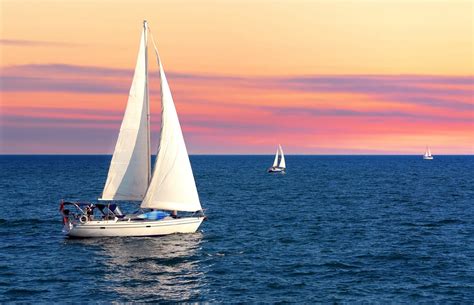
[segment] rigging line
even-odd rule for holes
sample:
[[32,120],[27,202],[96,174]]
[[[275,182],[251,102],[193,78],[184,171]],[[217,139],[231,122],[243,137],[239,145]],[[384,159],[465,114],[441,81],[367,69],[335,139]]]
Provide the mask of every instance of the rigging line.
[[148,30],[150,37],[151,35],[153,45],[157,59],[159,65],[160,63],[160,58],[158,50],[152,33],[151,34],[151,30],[150,26],[148,26]]
[[[163,68],[157,47],[152,33],[151,32],[151,28],[148,26],[149,33],[152,39],[153,46],[154,48],[160,72],[164,74],[164,71],[161,71]],[[174,167],[175,167],[177,159],[177,155],[175,155],[171,166],[167,173],[163,177],[162,181],[165,181],[166,179],[169,175]],[[159,154],[162,151],[167,152],[167,149],[168,145],[164,146],[166,147],[160,147],[162,146],[161,139],[160,140],[160,145],[158,151]],[[163,118],[162,120],[162,130],[161,128],[162,132],[164,128]],[[163,99],[163,90],[161,87],[161,93]],[[164,108],[163,106],[162,111],[163,113]],[[161,187],[161,185],[160,185],[158,191]]]

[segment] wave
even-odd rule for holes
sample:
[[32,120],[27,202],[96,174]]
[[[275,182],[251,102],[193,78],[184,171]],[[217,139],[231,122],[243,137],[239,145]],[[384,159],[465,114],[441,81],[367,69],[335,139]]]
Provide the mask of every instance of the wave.
[[404,226],[417,227],[437,227],[445,225],[459,225],[466,224],[466,222],[458,219],[444,219],[442,220],[430,222],[418,222],[412,223],[414,222],[408,222],[402,223],[400,224]]
[[28,225],[32,225],[39,224],[37,225],[46,224],[61,224],[61,220],[56,218],[49,219],[43,218],[44,219],[33,218],[13,219],[1,219],[0,217],[0,227],[5,226],[19,226],[27,224]]
[[19,297],[26,296],[30,296],[34,294],[39,294],[47,292],[49,292],[49,290],[45,289],[34,289],[28,288],[30,289],[22,288],[12,288],[14,289],[10,289],[5,292],[5,295],[12,297]]
[[129,261],[130,264],[152,263],[154,263],[158,265],[171,266],[178,265],[184,263],[192,263],[193,261],[193,256],[174,257],[170,256],[171,257],[161,257],[143,258],[139,258],[132,260]]
[[323,266],[332,268],[343,269],[355,269],[359,268],[358,266],[342,263],[343,262],[331,261],[333,262],[324,263]]

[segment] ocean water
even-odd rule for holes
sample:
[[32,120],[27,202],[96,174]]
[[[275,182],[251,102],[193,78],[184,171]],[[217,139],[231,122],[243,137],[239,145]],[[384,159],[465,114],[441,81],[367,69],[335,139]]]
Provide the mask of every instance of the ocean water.
[[101,193],[111,156],[0,156],[0,302],[150,302],[242,302],[339,303],[343,302],[408,303],[420,302],[469,303],[474,302],[474,156],[435,156],[434,161],[423,161],[420,156],[292,156],[287,158],[287,175],[269,175],[264,170],[273,162],[273,156],[192,156],[191,160],[202,204],[209,218],[196,234],[144,238],[66,239],[61,232],[61,218],[58,211],[59,199],[94,200]]

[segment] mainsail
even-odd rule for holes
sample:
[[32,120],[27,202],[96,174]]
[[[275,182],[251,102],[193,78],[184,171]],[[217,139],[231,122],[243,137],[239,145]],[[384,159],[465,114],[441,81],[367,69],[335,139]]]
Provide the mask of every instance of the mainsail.
[[278,156],[279,150],[277,147],[277,149],[274,161],[272,166],[275,167],[279,166],[278,165]]
[[155,166],[153,172],[152,178],[145,197],[141,205],[142,208],[148,208],[168,210],[188,211],[192,212],[201,210],[201,206],[191,166],[181,128],[167,79],[155,45],[155,50],[159,64],[161,85],[162,117],[161,136]]
[[286,164],[285,159],[281,145],[279,145],[280,152],[281,156],[281,159],[279,165],[280,168],[286,168]]
[[150,178],[150,162],[149,135],[149,111],[147,77],[147,27],[145,21],[143,31],[141,37],[139,50],[132,84],[130,89],[128,101],[126,109],[111,162],[105,186],[102,195],[102,200],[121,200],[140,201],[144,198]]

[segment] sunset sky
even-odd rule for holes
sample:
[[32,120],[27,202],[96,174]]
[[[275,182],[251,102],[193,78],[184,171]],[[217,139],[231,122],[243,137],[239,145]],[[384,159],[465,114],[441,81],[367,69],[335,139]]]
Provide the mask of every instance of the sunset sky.
[[[272,154],[279,142],[287,154],[422,154],[428,144],[434,154],[474,154],[474,1],[382,0],[315,0],[243,1],[72,0],[66,1],[0,0],[0,154],[112,154],[127,100],[137,54],[143,19],[147,19],[158,45],[174,98],[190,154]],[[151,99],[154,148],[159,138],[159,83],[156,63],[150,55]]]

